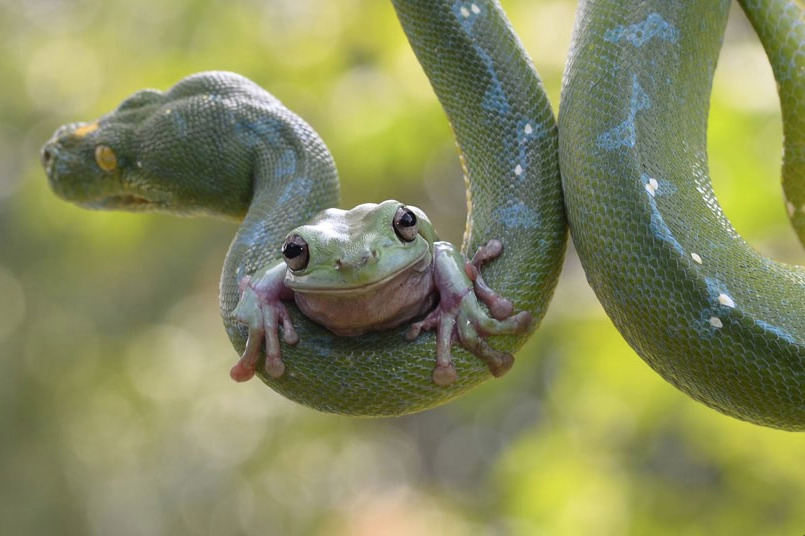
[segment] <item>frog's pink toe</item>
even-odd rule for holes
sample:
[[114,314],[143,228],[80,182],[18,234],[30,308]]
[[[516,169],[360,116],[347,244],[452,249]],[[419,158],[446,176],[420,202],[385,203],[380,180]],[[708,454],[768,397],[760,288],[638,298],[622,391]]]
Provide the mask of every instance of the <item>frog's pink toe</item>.
[[457,373],[452,362],[445,365],[437,364],[433,371],[432,379],[435,384],[441,387],[449,386],[457,380]]
[[255,373],[255,369],[253,366],[247,365],[239,361],[230,370],[230,376],[234,381],[239,382],[244,382],[249,380],[253,377]]
[[500,353],[494,361],[495,362],[489,361],[489,367],[491,374],[495,377],[501,377],[513,367],[514,363],[514,358],[511,354],[505,353]]
[[492,317],[498,320],[504,319],[513,315],[514,307],[511,301],[507,299],[498,297],[498,298],[487,303]]
[[280,357],[271,358],[273,357],[267,357],[265,364],[265,371],[268,376],[272,378],[277,379],[283,376],[285,372],[285,365]]
[[283,331],[283,341],[287,344],[292,346],[298,344],[299,340],[300,340],[299,336],[292,326],[288,327],[285,327]]
[[515,319],[516,327],[515,333],[524,333],[528,331],[531,327],[533,323],[533,317],[531,313],[527,311],[522,311],[511,317]]

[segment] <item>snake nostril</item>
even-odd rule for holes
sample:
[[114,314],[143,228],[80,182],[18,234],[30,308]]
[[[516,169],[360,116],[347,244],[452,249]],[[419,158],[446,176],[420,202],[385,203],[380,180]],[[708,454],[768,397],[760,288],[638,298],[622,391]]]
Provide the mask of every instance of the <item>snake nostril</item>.
[[53,159],[54,155],[54,151],[50,145],[45,145],[41,151],[41,159],[42,165],[46,168],[48,168]]

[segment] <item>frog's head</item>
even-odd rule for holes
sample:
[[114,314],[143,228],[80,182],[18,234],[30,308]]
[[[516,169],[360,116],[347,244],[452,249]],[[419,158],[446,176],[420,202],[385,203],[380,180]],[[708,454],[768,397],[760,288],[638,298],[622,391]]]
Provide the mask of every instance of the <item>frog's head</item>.
[[436,238],[430,221],[420,209],[391,200],[378,204],[366,203],[349,210],[329,209],[319,214],[311,223],[294,229],[287,237],[282,247],[283,258],[288,266],[285,284],[296,292],[357,292],[374,288],[409,270],[420,272],[429,268],[432,261],[432,246]]

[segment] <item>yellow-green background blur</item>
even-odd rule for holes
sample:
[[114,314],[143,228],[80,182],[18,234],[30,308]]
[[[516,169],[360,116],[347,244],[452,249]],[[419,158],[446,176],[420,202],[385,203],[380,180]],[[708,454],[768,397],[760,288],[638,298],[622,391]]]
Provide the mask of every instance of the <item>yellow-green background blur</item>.
[[[38,148],[61,123],[96,118],[142,87],[167,88],[183,76],[200,70],[227,69],[252,77],[309,121],[329,144],[342,176],[344,206],[394,197],[426,209],[446,239],[460,241],[464,215],[463,186],[448,125],[399,28],[389,2],[373,0],[0,0],[0,534],[37,534],[462,535],[801,535],[805,529],[805,436],[761,428],[727,418],[687,398],[659,378],[625,344],[597,304],[572,250],[544,324],[519,355],[513,371],[447,406],[403,419],[359,420],[321,414],[286,401],[256,380],[239,386],[227,377],[236,358],[217,317],[217,278],[234,225],[212,220],[84,211],[55,198],[39,165]],[[736,8],[717,75],[710,125],[711,166],[719,197],[739,231],[766,254],[792,263],[804,258],[786,223],[778,176],[782,139],[774,84],[761,49]],[[556,107],[575,8],[572,1],[508,0],[503,3],[540,72]]]

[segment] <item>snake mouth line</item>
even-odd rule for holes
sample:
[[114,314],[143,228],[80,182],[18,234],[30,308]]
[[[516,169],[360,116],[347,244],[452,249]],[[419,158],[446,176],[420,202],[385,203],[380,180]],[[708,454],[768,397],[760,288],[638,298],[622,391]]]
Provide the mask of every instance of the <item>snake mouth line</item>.
[[164,203],[151,200],[140,196],[129,194],[123,195],[115,195],[106,197],[83,204],[89,208],[98,209],[109,209],[111,208],[124,210],[137,211],[156,209],[164,206]]

